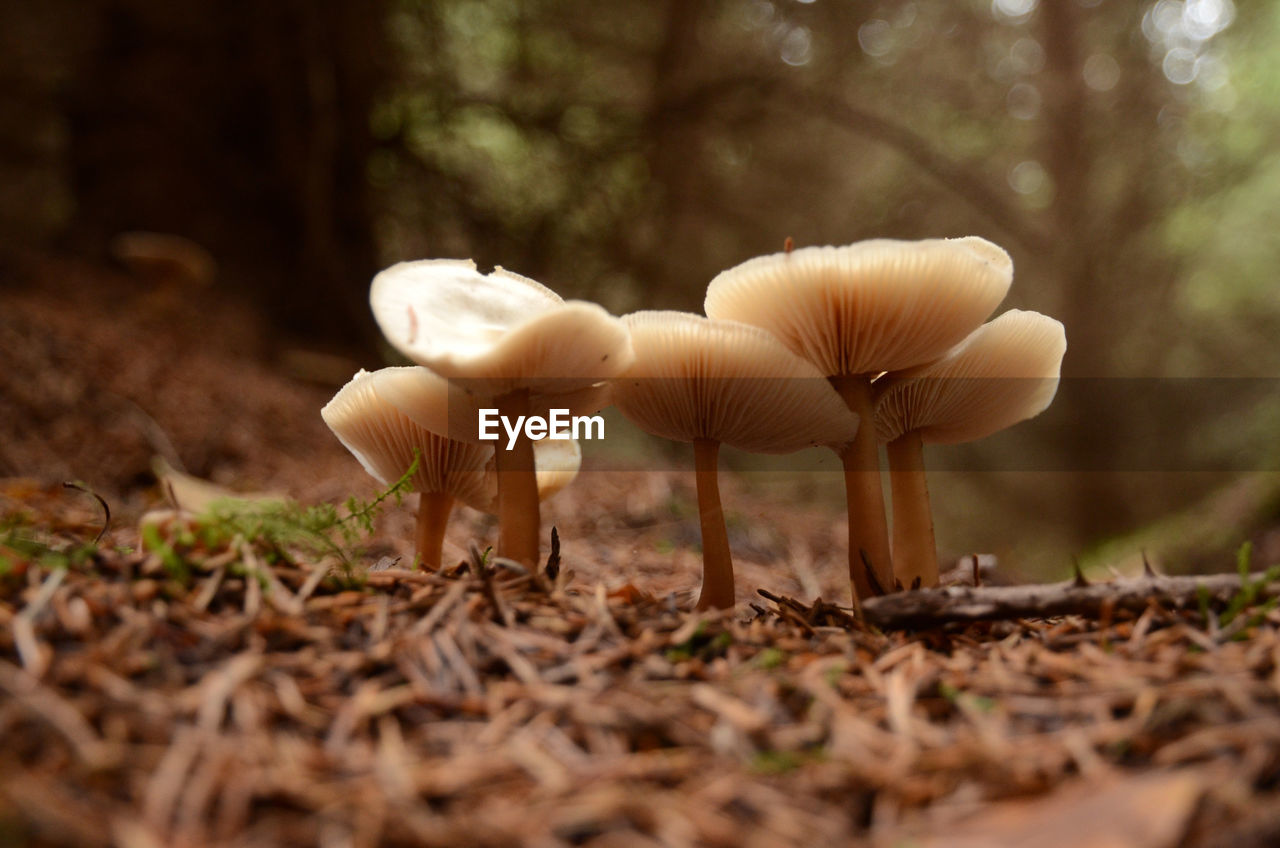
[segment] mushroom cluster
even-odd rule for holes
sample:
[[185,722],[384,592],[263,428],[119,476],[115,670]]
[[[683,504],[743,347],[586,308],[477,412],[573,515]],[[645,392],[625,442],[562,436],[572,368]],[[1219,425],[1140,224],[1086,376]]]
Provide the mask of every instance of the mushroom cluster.
[[477,426],[482,408],[495,410],[498,415],[522,420],[555,407],[582,413],[597,411],[608,403],[607,380],[631,362],[630,338],[621,322],[593,303],[567,302],[541,284],[499,268],[482,275],[471,261],[429,260],[394,265],[376,275],[369,294],[374,315],[390,345],[418,365],[359,374],[324,408],[324,420],[373,476],[384,482],[401,476],[418,454],[420,464],[412,482],[419,492],[418,553],[426,567],[438,567],[443,529],[454,498],[486,511],[497,511],[499,522],[498,554],[529,566],[538,562],[540,500],[567,484],[576,473],[581,453],[566,435],[553,433],[536,445],[524,431],[516,432],[508,445],[485,442]]
[[[816,445],[834,449],[844,467],[849,519],[849,575],[854,599],[894,588],[936,585],[938,568],[923,461],[923,444],[975,440],[1039,413],[1053,400],[1066,343],[1061,324],[1040,314],[1013,310],[983,325],[1011,288],[1013,265],[1006,251],[981,238],[916,240],[872,240],[841,247],[809,247],[751,259],[714,277],[706,291],[705,316],[674,312],[639,312],[617,319],[595,304],[564,300],[540,283],[500,269],[482,275],[471,261],[429,260],[394,265],[375,276],[370,295],[374,315],[390,345],[417,365],[358,374],[323,411],[326,422],[375,478],[395,479],[419,456],[414,485],[421,494],[417,549],[426,567],[438,567],[443,529],[453,498],[499,514],[498,554],[531,565],[539,556],[539,500],[571,480],[581,459],[576,447],[514,431],[508,444],[485,444],[476,428],[484,408],[515,420],[560,408],[579,416],[611,404],[644,431],[692,444],[704,554],[704,580],[697,607],[729,607],[736,601],[732,563],[718,492],[717,457],[721,443],[756,453],[785,453]],[[881,479],[881,444],[887,452],[892,494],[892,544]]]
[[[475,399],[425,368],[385,368],[372,373],[360,370],[320,412],[324,421],[370,475],[385,486],[400,478],[410,468],[414,469],[409,481],[419,497],[414,549],[421,566],[435,571],[441,566],[445,530],[455,499],[481,512],[496,512],[497,485],[492,448],[448,437],[448,432],[466,432],[458,418],[475,408]],[[576,476],[581,460],[580,448],[575,440],[545,440],[534,445],[537,496],[543,500],[566,486]],[[426,424],[421,424],[385,396],[405,398]]]
[[[981,395],[1012,395],[1010,410],[991,408],[987,422],[1001,422],[985,430],[977,423],[963,441],[979,438],[1041,412],[1053,398],[1066,344],[1060,323],[1039,315],[1038,333],[1026,333],[1022,364],[1002,361],[997,339],[1017,334],[1020,317],[980,326],[1003,300],[1012,283],[1013,263],[1007,252],[982,237],[914,241],[870,240],[842,247],[811,247],[755,258],[719,274],[708,287],[704,309],[708,316],[742,321],[767,329],[825,373],[852,411],[871,426],[860,427],[853,440],[838,449],[845,471],[849,524],[849,572],[855,599],[901,586],[936,586],[938,574],[921,451],[899,445],[901,435],[913,446],[913,425],[896,434],[890,416],[901,398],[923,394],[920,384],[951,384],[956,406],[978,407]],[[891,547],[881,479],[879,441],[888,441],[894,491],[894,543]],[[961,390],[966,372],[984,379]]]
[[[873,382],[879,375],[936,360],[988,317],[1009,290],[1013,264],[1006,253],[983,239],[910,241],[870,240],[843,247],[809,247],[753,259],[719,274],[708,287],[704,308],[709,316],[743,321],[773,332],[790,348],[816,365],[862,421],[874,420]],[[874,426],[862,427],[849,443],[838,448],[845,472],[849,528],[849,570],[854,593],[862,598],[894,583]]]

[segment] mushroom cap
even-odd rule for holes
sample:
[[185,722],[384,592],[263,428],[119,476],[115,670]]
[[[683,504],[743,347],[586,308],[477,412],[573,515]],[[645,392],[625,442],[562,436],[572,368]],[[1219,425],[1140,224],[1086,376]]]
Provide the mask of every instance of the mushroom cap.
[[624,316],[636,355],[635,363],[613,382],[613,402],[623,414],[647,432],[677,441],[714,440],[751,452],[781,454],[816,445],[842,445],[852,440],[859,422],[817,368],[790,351],[772,335],[756,327],[731,321],[714,320],[684,312],[644,311]]
[[[543,438],[532,442],[534,456],[535,476],[539,500],[546,500],[572,483],[580,470],[582,455],[579,442],[574,439],[559,439]],[[492,454],[485,468],[485,482],[492,494],[492,499],[483,511],[493,513],[497,511],[497,489],[496,462]]]
[[[497,483],[492,444],[469,444],[429,431],[381,397],[378,378],[385,371],[425,373],[425,378],[416,382],[425,393],[434,392],[437,399],[447,398],[452,392],[446,381],[422,368],[410,367],[368,372],[360,370],[321,411],[324,421],[370,475],[386,486],[399,478],[412,462],[416,449],[421,458],[411,482],[415,492],[445,491],[472,508],[491,513],[496,507]],[[576,439],[543,439],[533,443],[537,486],[540,500],[552,496],[574,480],[581,464],[581,451]]]
[[826,375],[874,374],[916,366],[941,356],[985,320],[1005,296],[1012,281],[1012,260],[1000,247],[978,237],[915,241],[871,240],[840,247],[810,247],[751,259],[716,276],[708,287],[704,309],[711,318],[735,320],[761,327],[777,335],[791,350],[814,363]]
[[1039,414],[1052,402],[1057,390],[1066,343],[1063,325],[1054,319],[1035,312],[1010,310],[972,333],[941,360],[891,377],[892,381],[879,400],[876,414],[877,438],[889,442],[906,433],[917,431],[925,442],[951,444],[977,440]]
[[546,286],[499,268],[489,275],[480,274],[471,260],[425,260],[397,264],[375,275],[369,295],[374,315],[388,341],[402,354],[479,396],[496,397],[525,388],[532,393],[565,393],[608,380],[629,364],[631,353],[626,331],[619,320],[596,304],[563,300]]
[[[411,479],[412,487],[419,492],[446,492],[475,508],[486,509],[493,496],[486,484],[484,470],[492,455],[492,447],[465,443],[432,432],[418,424],[382,397],[375,389],[377,373],[360,370],[320,411],[324,421],[369,474],[385,486],[398,479],[412,463],[416,450],[420,455],[419,465]],[[447,381],[435,376],[433,389],[439,398],[447,399],[451,391]]]
[[[479,440],[479,410],[493,407],[493,399],[468,393],[454,380],[447,380],[423,366],[386,367],[372,374],[373,384],[378,395],[428,431],[459,441],[482,445],[491,450],[494,442]],[[529,415],[548,417],[551,409],[567,409],[570,416],[593,414],[611,403],[611,388],[607,382],[587,385],[572,391],[552,394],[538,394],[531,397]]]

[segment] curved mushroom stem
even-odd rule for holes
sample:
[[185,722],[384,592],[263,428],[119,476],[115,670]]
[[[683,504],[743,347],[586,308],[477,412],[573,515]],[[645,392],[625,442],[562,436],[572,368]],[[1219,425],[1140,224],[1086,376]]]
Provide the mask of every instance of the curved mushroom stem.
[[867,375],[838,375],[829,379],[848,407],[860,420],[854,440],[839,453],[844,469],[848,516],[848,551],[850,578],[855,597],[861,599],[872,597],[877,593],[863,560],[864,552],[882,591],[891,591],[893,587],[892,563],[880,471],[878,444],[875,431],[871,381]]
[[919,432],[909,432],[888,444],[887,449],[889,462],[893,513],[893,568],[895,576],[907,588],[918,578],[921,586],[926,588],[935,586],[940,582],[932,517],[923,458],[923,443]]
[[710,608],[729,608],[735,604],[734,576],[731,555],[718,486],[718,459],[719,441],[700,439],[693,442],[695,461],[695,477],[701,529],[703,554],[703,584],[696,608],[700,610]]
[[500,438],[495,444],[495,465],[497,474],[499,533],[497,554],[531,567],[537,566],[539,557],[540,512],[532,443],[524,434],[522,417],[527,416],[530,410],[528,390],[521,390],[495,399],[495,405],[503,418],[513,421],[520,421],[521,429],[511,450],[507,450],[505,440]]
[[422,492],[419,496],[415,538],[419,567],[424,570],[438,571],[442,564],[442,551],[445,532],[453,504],[453,497],[445,492]]

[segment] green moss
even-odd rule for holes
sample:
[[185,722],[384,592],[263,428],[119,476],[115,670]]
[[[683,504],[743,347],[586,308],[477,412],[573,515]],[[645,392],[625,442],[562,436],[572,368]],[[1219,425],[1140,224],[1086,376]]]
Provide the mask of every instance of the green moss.
[[770,775],[780,775],[796,770],[809,763],[820,762],[826,759],[826,753],[824,749],[817,748],[797,751],[775,750],[763,750],[756,753],[752,758],[749,769],[757,774]]
[[787,654],[776,648],[770,647],[763,650],[756,656],[754,661],[756,666],[765,670],[770,670],[782,666],[787,660]]

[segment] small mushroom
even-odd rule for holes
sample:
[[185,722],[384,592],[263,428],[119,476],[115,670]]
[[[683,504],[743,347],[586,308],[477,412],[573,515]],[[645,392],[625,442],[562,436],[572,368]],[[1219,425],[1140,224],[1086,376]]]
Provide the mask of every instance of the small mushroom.
[[[871,382],[879,373],[914,367],[938,358],[976,328],[1000,304],[1012,281],[1012,262],[1001,248],[978,237],[920,241],[872,240],[841,247],[809,247],[752,259],[718,275],[708,287],[704,309],[709,317],[740,321],[769,330],[794,352],[813,363],[861,420],[871,420],[874,408]],[[849,521],[849,567],[854,594],[866,598],[875,588],[861,561],[864,553],[880,586],[892,586],[892,566],[875,433],[870,426],[861,428],[851,443],[838,449],[845,471]]]
[[[569,401],[599,397],[600,385],[626,367],[633,358],[625,327],[597,304],[564,300],[543,285],[499,268],[487,275],[479,273],[471,260],[429,260],[401,263],[379,273],[372,283],[370,299],[374,315],[388,341],[403,355],[437,373],[510,420],[526,416],[551,399],[566,401],[555,405],[572,408]],[[499,554],[531,566],[538,561],[540,523],[531,441],[521,433],[509,451],[501,441],[493,446],[498,482]]]
[[[450,415],[460,415],[468,405],[468,397],[443,379],[418,366],[357,373],[320,412],[326,423],[369,474],[386,486],[401,477],[418,455],[419,463],[410,483],[420,495],[415,536],[416,552],[424,568],[440,568],[444,534],[455,499],[484,512],[495,512],[497,501],[497,482],[490,447],[452,439],[421,426],[382,397],[377,390],[379,377],[412,371],[421,406],[435,405],[439,429],[447,429]],[[545,499],[568,484],[576,474],[582,456],[574,440],[548,440],[535,444],[538,496]]]
[[1062,323],[1035,312],[1011,310],[976,330],[945,357],[929,365],[885,376],[876,408],[876,429],[879,440],[887,443],[893,507],[893,562],[896,578],[908,587],[918,579],[924,587],[937,585],[939,573],[923,456],[923,443],[952,444],[978,440],[1041,413],[1050,404],[1056,393],[1066,341]]
[[738,322],[712,320],[688,313],[649,311],[624,316],[636,356],[634,363],[613,381],[613,399],[620,412],[643,430],[662,437],[693,444],[697,495],[703,544],[704,580],[697,608],[728,608],[735,602],[732,562],[718,489],[717,462],[720,443],[751,452],[781,454],[821,444],[843,444],[851,438],[859,423],[816,368],[791,352],[769,333]]

